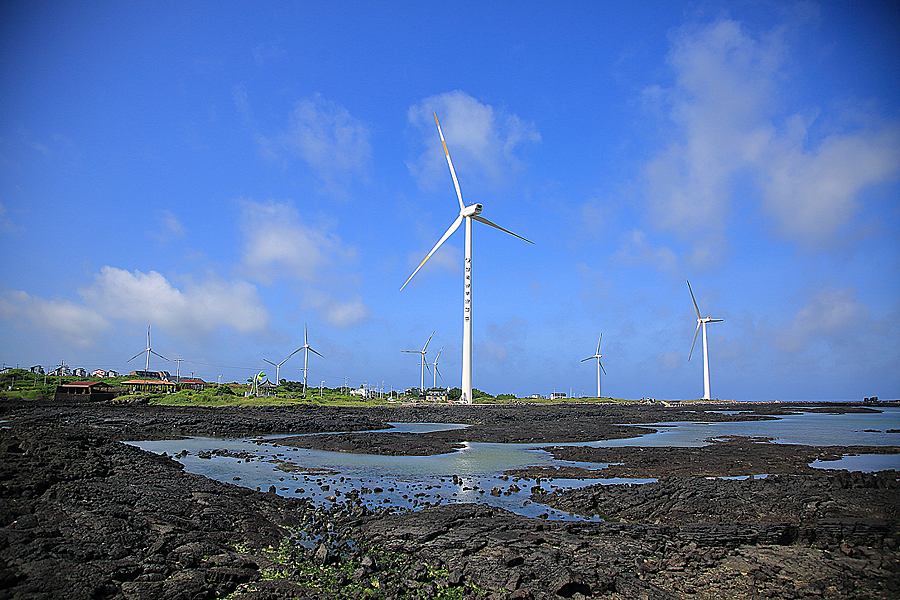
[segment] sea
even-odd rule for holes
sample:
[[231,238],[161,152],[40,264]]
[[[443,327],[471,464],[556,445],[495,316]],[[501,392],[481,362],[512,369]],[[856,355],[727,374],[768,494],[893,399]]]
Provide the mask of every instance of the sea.
[[[900,446],[900,408],[885,407],[873,412],[840,414],[802,411],[771,420],[716,422],[692,421],[641,424],[657,431],[633,438],[572,443],[509,444],[465,442],[458,451],[434,456],[386,456],[312,450],[280,445],[277,438],[293,435],[289,432],[257,438],[232,439],[195,437],[185,439],[129,442],[137,447],[180,460],[186,471],[220,481],[264,491],[274,488],[279,495],[307,498],[320,507],[341,503],[351,496],[373,509],[417,510],[442,504],[468,502],[501,507],[526,516],[558,520],[586,520],[583,516],[562,512],[529,499],[537,488],[547,491],[572,489],[595,484],[644,484],[655,479],[537,479],[508,477],[502,474],[508,470],[533,466],[559,467],[572,466],[602,469],[606,464],[560,461],[541,448],[556,445],[575,445],[599,447],[638,446],[670,447],[703,446],[711,439],[739,436],[764,437],[775,443],[821,446]],[[811,463],[811,467],[869,472],[891,469],[900,470],[900,454],[859,454],[832,461]],[[448,429],[465,429],[467,425],[439,423],[392,423],[389,432],[419,434]]]

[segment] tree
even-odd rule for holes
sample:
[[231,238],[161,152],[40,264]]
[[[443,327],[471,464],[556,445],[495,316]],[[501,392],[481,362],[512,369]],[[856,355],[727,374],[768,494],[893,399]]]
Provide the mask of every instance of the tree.
[[462,394],[462,390],[458,387],[454,387],[449,390],[448,395],[448,400],[453,401],[458,401]]

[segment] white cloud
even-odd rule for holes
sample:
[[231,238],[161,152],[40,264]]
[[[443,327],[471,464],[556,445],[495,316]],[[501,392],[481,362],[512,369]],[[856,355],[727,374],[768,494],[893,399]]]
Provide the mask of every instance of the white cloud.
[[346,328],[366,319],[369,317],[369,311],[360,297],[347,301],[335,302],[325,307],[324,316],[329,323],[337,327]]
[[212,333],[224,324],[244,333],[263,331],[267,327],[269,316],[252,284],[241,281],[227,282],[214,275],[199,283],[190,281],[181,289],[176,288],[160,273],[153,271],[146,273],[128,271],[105,265],[92,285],[80,291],[87,306],[106,317],[140,323],[149,323],[167,328],[171,335],[187,336]]
[[[656,86],[646,89],[647,100],[664,102],[664,113],[673,128],[664,149],[647,163],[645,174],[649,216],[655,225],[694,243],[694,263],[716,263],[725,247],[734,189],[758,182],[755,192],[782,234],[810,247],[828,244],[855,214],[859,195],[863,188],[889,180],[900,170],[900,129],[894,124],[880,125],[874,120],[859,119],[847,109],[839,109],[834,122],[863,121],[853,130],[836,131],[813,143],[808,136],[811,125],[821,118],[782,113],[783,87],[787,79],[783,67],[787,49],[778,32],[754,37],[733,20],[721,19],[709,25],[684,27],[675,33],[668,61],[676,76],[675,86],[662,90]],[[818,107],[805,107],[804,114],[818,115]]]
[[498,188],[507,184],[511,176],[523,166],[516,153],[524,144],[540,142],[540,136],[532,124],[523,121],[515,115],[482,103],[459,90],[427,98],[408,110],[408,121],[421,132],[426,148],[424,152],[408,161],[407,165],[411,173],[423,187],[430,188],[440,185],[450,185],[447,163],[434,118],[436,112],[458,177],[464,176],[464,183],[460,182],[462,192],[480,188]]
[[48,300],[32,296],[23,291],[12,291],[0,296],[0,319],[17,327],[34,331],[47,332],[54,336],[58,336],[66,343],[81,347],[91,347],[99,334],[109,329],[111,325],[106,319],[93,309],[66,300]]
[[781,231],[785,236],[797,238],[808,246],[822,246],[827,244],[834,236],[857,212],[859,194],[865,187],[883,182],[894,176],[900,166],[900,128],[888,127],[828,136],[820,143],[815,151],[804,151],[805,132],[799,124],[800,132],[780,139],[770,150],[768,167],[761,175],[765,207],[774,217]]
[[293,205],[271,201],[262,203],[241,199],[242,214],[241,220],[245,241],[243,261],[249,276],[258,281],[269,283],[277,279],[287,278],[310,282],[320,280],[324,271],[355,261],[356,253],[353,248],[344,246],[339,237],[331,232],[328,225],[312,226],[304,223]]

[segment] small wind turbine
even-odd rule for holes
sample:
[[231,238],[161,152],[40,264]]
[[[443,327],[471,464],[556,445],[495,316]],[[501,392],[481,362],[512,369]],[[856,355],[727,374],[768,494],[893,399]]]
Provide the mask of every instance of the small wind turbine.
[[307,384],[308,360],[308,355],[310,351],[324,358],[320,353],[311,348],[311,347],[308,343],[307,327],[305,322],[304,327],[304,346],[300,347],[295,353],[301,350],[305,350],[303,373],[303,397],[306,398]]
[[416,353],[421,354],[421,383],[420,392],[424,394],[424,373],[426,368],[426,364],[425,357],[427,346],[433,336],[435,332],[433,331],[426,342],[421,351],[417,350],[413,351],[406,350],[400,351],[406,353]]
[[700,330],[702,325],[703,334],[702,339],[704,363],[704,400],[710,400],[710,388],[707,332],[706,327],[707,323],[722,322],[724,319],[714,319],[710,317],[702,318],[690,285],[688,280],[687,282],[697,316],[697,326],[689,355],[689,362],[697,339],[697,335]]
[[147,340],[147,345],[146,349],[140,352],[125,362],[129,362],[132,360],[145,353],[147,354],[146,361],[145,371],[149,371],[149,366],[150,354],[153,354],[167,361],[169,360],[151,349],[150,336],[150,325],[148,325]]
[[592,356],[584,359],[580,362],[588,361],[597,358],[597,397],[600,398],[601,396],[601,369],[604,375],[606,374],[601,362],[600,346],[602,341],[602,332],[598,341],[598,345],[596,353]]
[[463,332],[463,359],[462,364],[461,401],[465,403],[472,403],[472,369],[473,365],[472,348],[472,221],[478,221],[533,244],[531,241],[497,225],[480,215],[483,208],[482,204],[474,204],[466,206],[463,201],[457,177],[451,161],[439,122],[435,113],[435,119],[453,181],[460,208],[459,215],[400,289],[404,287],[444,242],[451,235],[456,231],[461,223],[465,219],[465,250]]
[[426,366],[429,365],[434,367],[433,380],[433,388],[436,388],[436,377],[441,376],[443,382],[443,378],[438,369],[438,360],[443,349],[443,346],[439,351],[433,363],[426,363]]

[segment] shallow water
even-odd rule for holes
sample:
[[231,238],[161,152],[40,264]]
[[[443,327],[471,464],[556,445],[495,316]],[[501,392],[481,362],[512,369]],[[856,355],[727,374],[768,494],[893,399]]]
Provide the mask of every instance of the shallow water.
[[[465,443],[459,451],[433,456],[388,456],[319,451],[278,445],[277,435],[253,440],[204,438],[135,442],[136,446],[158,453],[177,454],[187,471],[223,481],[265,491],[274,485],[279,495],[305,497],[320,506],[343,501],[348,493],[358,492],[360,501],[371,507],[388,506],[415,510],[438,504],[472,502],[501,507],[526,516],[554,519],[584,519],[529,500],[533,485],[545,490],[578,488],[598,483],[645,483],[654,479],[556,479],[540,481],[501,476],[504,471],[531,466],[604,468],[605,464],[557,460],[539,447],[562,444],[547,442],[536,444]],[[774,438],[776,442],[812,445],[900,445],[900,434],[886,431],[900,429],[900,409],[885,409],[883,413],[845,414],[840,415],[811,413],[781,417],[777,420],[720,423],[686,422],[658,424],[660,431],[636,438],[581,443],[590,446],[703,446],[711,438],[730,436],[760,436]],[[812,463],[814,467],[870,471],[894,468],[900,470],[900,455],[859,455],[837,461]],[[460,424],[394,424],[396,433],[419,433],[468,427]],[[246,453],[239,457],[211,454],[212,458],[199,458],[200,452]]]

